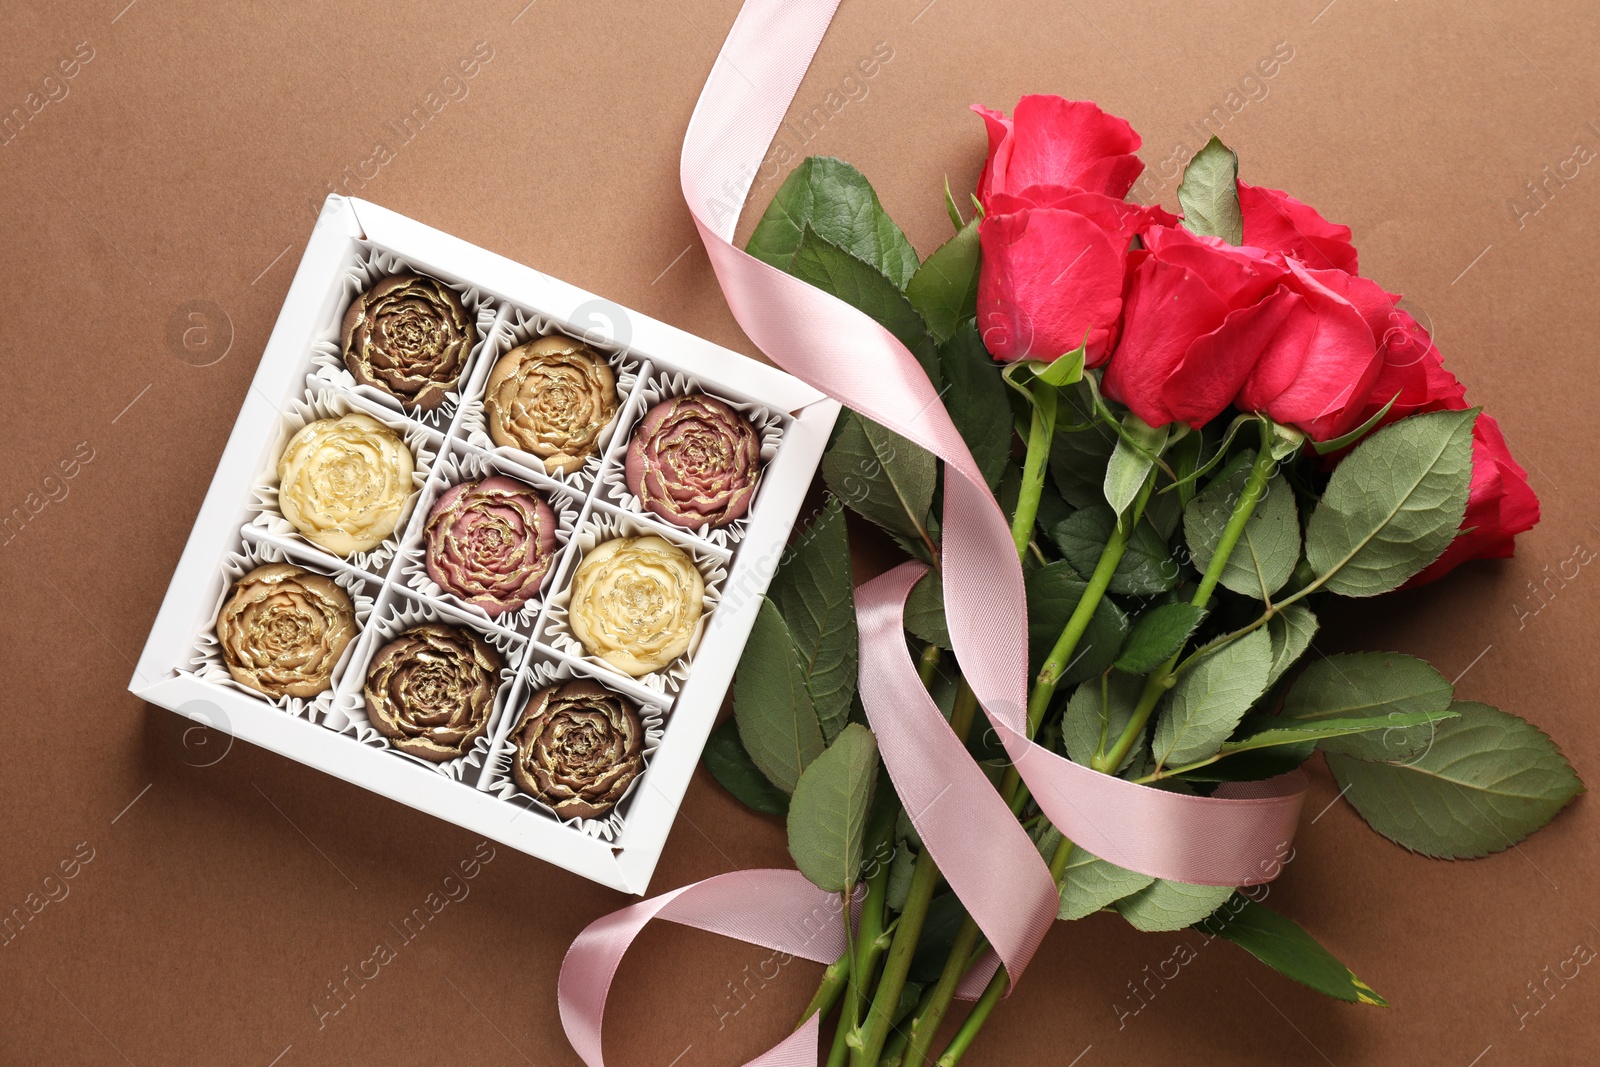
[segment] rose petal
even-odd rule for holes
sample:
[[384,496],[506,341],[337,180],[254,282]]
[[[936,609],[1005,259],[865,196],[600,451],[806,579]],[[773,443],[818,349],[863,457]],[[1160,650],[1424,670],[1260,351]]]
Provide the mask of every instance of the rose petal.
[[1349,227],[1328,222],[1314,208],[1279,190],[1251,185],[1241,180],[1237,183],[1240,207],[1243,219],[1243,237],[1246,244],[1291,255],[1313,269],[1338,269],[1353,275],[1358,274],[1358,255],[1351,242],[1352,232]]
[[1183,362],[1194,340],[1220,326],[1229,310],[1204,281],[1188,269],[1167,263],[1149,255],[1137,254],[1124,303],[1123,333],[1114,357],[1109,361],[1102,384],[1105,394],[1126,405],[1153,427],[1168,424],[1174,417],[1164,398],[1164,383]]
[[1124,196],[1144,167],[1134,154],[1142,144],[1139,136],[1125,120],[1109,114],[1090,101],[1069,101],[1054,95],[1029,95],[1021,97],[1014,111],[1011,154],[1004,171],[1004,184],[996,191],[1017,191],[1033,185],[1073,186],[1118,197]]
[[1123,251],[1095,221],[1073,211],[1051,208],[988,215],[979,226],[983,258],[978,294],[978,325],[987,348],[996,358],[1052,360],[1087,343],[1089,366],[1105,362],[1122,303]]

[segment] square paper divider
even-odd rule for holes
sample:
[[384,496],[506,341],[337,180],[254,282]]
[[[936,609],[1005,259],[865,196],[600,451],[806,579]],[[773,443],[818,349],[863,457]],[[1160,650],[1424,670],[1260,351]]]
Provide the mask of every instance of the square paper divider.
[[[332,195],[325,202],[131,681],[129,689],[146,700],[625,892],[644,894],[683,797],[839,411],[838,404],[792,376],[366,201]],[[476,288],[500,305],[495,322],[503,321],[511,306],[540,316],[565,333],[613,343],[656,372],[685,372],[727,398],[761,405],[787,419],[779,447],[765,469],[746,532],[734,548],[720,602],[711,614],[687,678],[667,709],[661,743],[650,759],[617,837],[610,842],[590,837],[538,811],[479,789],[475,773],[457,780],[278,708],[235,687],[209,682],[183,670],[224,589],[223,559],[247,539],[276,541],[244,530],[250,521],[250,485],[274,461],[284,405],[308,396],[312,349],[343,313],[346,266],[362,248],[387,250],[423,272]],[[381,593],[431,599],[404,584],[399,552],[380,575],[364,574]],[[462,389],[481,391],[487,370],[480,360]],[[402,545],[416,544],[422,516],[410,515]],[[441,436],[458,438],[460,407]],[[601,488],[596,481],[582,510],[586,515]],[[328,557],[329,565],[359,571],[350,561]],[[534,641],[527,654],[550,655],[552,650]],[[569,577],[567,565],[546,590]],[[632,420],[618,427],[619,438],[631,430]]]

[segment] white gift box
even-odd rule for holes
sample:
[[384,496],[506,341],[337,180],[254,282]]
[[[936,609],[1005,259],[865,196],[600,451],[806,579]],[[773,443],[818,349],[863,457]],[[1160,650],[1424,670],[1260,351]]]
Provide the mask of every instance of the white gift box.
[[[129,687],[142,698],[617,889],[642,895],[652,874],[840,408],[836,403],[792,376],[362,200],[330,195],[320,215]],[[363,410],[401,432],[418,462],[414,491],[396,535],[372,551],[341,559],[307,541],[276,511],[276,463],[287,438],[306,420]],[[570,578],[583,550],[618,533],[657,533],[685,549],[707,579],[706,614],[687,656],[652,675],[631,679],[585,653],[566,624]],[[725,530],[683,530],[642,512],[626,490],[621,465],[629,435],[649,401],[693,387],[719,397],[750,417],[762,435],[764,470],[749,514]],[[428,619],[475,629],[507,658],[487,732],[457,760],[435,765],[397,751],[368,723],[361,691],[368,660],[394,633]],[[213,635],[217,614],[234,581],[252,566],[282,560],[331,577],[353,594],[360,630],[335,671],[330,690],[314,698],[271,700],[231,680]],[[420,565],[427,508],[451,483],[498,472],[532,485],[551,502],[558,519],[558,556],[537,598],[522,611],[494,618],[438,589]],[[508,772],[511,728],[533,692],[568,678],[592,678],[640,707],[646,733],[645,770],[612,813],[599,820],[564,819],[518,788]],[[607,355],[619,373],[619,414],[596,459],[570,475],[546,472],[536,456],[493,444],[484,431],[481,394],[496,358],[532,337],[555,332],[576,336]],[[379,390],[357,386],[339,358],[340,323],[352,299],[379,277],[407,269],[436,278],[457,291],[481,333],[458,388],[434,412],[409,414]]]

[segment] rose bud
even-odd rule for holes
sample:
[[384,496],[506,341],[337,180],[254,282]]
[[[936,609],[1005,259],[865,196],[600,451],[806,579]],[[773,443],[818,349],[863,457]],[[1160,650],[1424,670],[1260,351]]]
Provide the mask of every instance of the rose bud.
[[463,756],[474,740],[485,734],[503,662],[499,653],[476,634],[463,628],[428,622],[412,628],[378,650],[370,664],[362,693],[371,724],[399,750],[437,764]]
[[632,677],[646,675],[672,662],[687,650],[702,613],[704,580],[688,554],[659,536],[620,537],[598,545],[584,557],[572,579],[569,619],[574,634],[589,653]]
[[976,104],[971,107],[988,125],[989,152],[978,183],[977,197],[986,204],[993,193],[1019,194],[1034,186],[1069,187],[1122,199],[1144,168],[1135,153],[1142,143],[1139,136],[1124,119],[1108,114],[1091,101],[1070,101],[1054,95],[1026,95],[1019,100],[1012,119]]
[[343,416],[315,421],[301,428],[289,441],[277,466],[279,507],[283,517],[310,541],[341,557],[376,547],[392,534],[413,488],[414,459],[407,445],[397,433],[366,414],[353,412]]
[[643,769],[643,731],[636,709],[626,700],[590,680],[579,680],[543,689],[531,698],[510,738],[516,749],[511,771],[518,787],[551,807],[559,817],[589,819],[609,814]]
[[749,421],[723,401],[700,394],[668,398],[650,409],[634,432],[626,454],[625,471],[627,487],[639,498],[644,508],[674,525],[692,529],[723,526],[745,515],[754,494],[761,469],[759,436]]
[[550,506],[529,486],[500,475],[477,481],[458,484],[442,494],[430,513],[425,529],[427,574],[442,587],[493,617],[519,609],[535,596],[553,561],[556,521]]
[[435,279],[409,274],[385,277],[355,299],[345,316],[342,329],[344,363],[359,385],[373,386],[396,398],[407,410],[431,410],[438,407],[460,378],[478,335],[457,293]]
[[357,631],[354,614],[348,594],[332,580],[286,563],[261,565],[242,577],[219,612],[215,631],[227,668],[236,682],[270,697],[311,697],[328,689],[334,668]]
[[602,355],[580,342],[563,335],[551,335],[515,348],[497,360],[486,385],[485,412],[489,435],[498,445],[519,449],[539,457],[549,471],[566,474],[577,471],[598,448],[598,439],[617,414],[617,391],[614,370]]

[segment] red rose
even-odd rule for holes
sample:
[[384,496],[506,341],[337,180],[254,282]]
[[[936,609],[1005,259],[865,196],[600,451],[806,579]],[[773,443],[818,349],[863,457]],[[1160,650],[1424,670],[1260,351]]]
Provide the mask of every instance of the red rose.
[[1215,239],[1195,237],[1180,229],[1156,228],[1145,234],[1146,249],[1130,253],[1122,336],[1102,382],[1107,395],[1125,404],[1152,426],[1183,420],[1199,427],[1229,406],[1266,345],[1285,327],[1297,300],[1282,284],[1288,267],[1254,249],[1232,247]]
[[1005,361],[1029,358],[1050,361],[1085,344],[1087,365],[1098,366],[1110,355],[1122,308],[1124,272],[1134,234],[1160,222],[1176,220],[1159,208],[1144,208],[1095,192],[1040,184],[1017,194],[991,191],[979,232],[982,249],[976,321],[988,351]]
[[1285,328],[1265,347],[1234,402],[1242,410],[1263,412],[1281,424],[1297,427],[1316,440],[1333,439],[1359,424],[1358,416],[1383,365],[1379,349],[1392,305],[1390,296],[1369,280],[1334,270],[1310,270],[1294,260],[1286,260],[1290,273],[1284,284],[1300,299]]
[[[1414,413],[1442,410],[1462,410],[1468,407],[1463,386],[1443,365],[1441,356],[1428,333],[1410,314],[1391,303],[1383,315],[1379,351],[1383,362],[1365,403],[1355,420],[1356,426],[1364,423],[1393,401],[1382,422],[1387,424]],[[1389,294],[1391,301],[1399,299]]]
[[1085,344],[1090,367],[1104,362],[1114,342],[1122,304],[1123,275],[1133,235],[1154,224],[1176,222],[1166,211],[1121,202],[1143,165],[1134,154],[1141,140],[1128,124],[1088,102],[1034,94],[1018,101],[1014,119],[974,104],[988,126],[990,149],[977,191],[985,212],[979,230],[983,253],[978,296],[978,325],[988,350],[1002,361],[1029,358],[1050,361]]
[[1021,193],[1033,186],[1073,187],[1122,199],[1142,171],[1143,164],[1134,154],[1142,143],[1138,135],[1125,120],[1106,113],[1090,101],[1069,101],[1053,95],[1031,95],[1020,98],[1012,118],[975,104],[971,108],[985,119],[989,136],[989,152],[976,192],[985,208],[992,193]]
[[1479,412],[1473,430],[1473,467],[1467,507],[1458,535],[1440,557],[1406,583],[1405,588],[1411,588],[1434,581],[1465,561],[1482,558],[1508,558],[1514,554],[1514,535],[1530,530],[1540,519],[1540,506],[1537,496],[1528,484],[1526,471],[1513,459],[1496,420],[1486,413]]
[[1338,269],[1353,275],[1358,273],[1358,255],[1351,242],[1352,233],[1348,227],[1327,222],[1314,208],[1279,190],[1250,185],[1242,180],[1236,182],[1243,221],[1243,244],[1290,255],[1313,269]]
[[[1526,471],[1513,459],[1497,422],[1488,413],[1480,413],[1473,427],[1473,468],[1467,508],[1457,537],[1439,558],[1406,583],[1406,589],[1436,580],[1463,562],[1478,558],[1503,558],[1513,556],[1515,535],[1532,528],[1541,518],[1537,496],[1528,484]],[[1463,386],[1443,365],[1441,355],[1427,332],[1413,317],[1393,304],[1395,297],[1385,294],[1391,302],[1382,318],[1386,326],[1379,348],[1383,364],[1354,423],[1364,423],[1393,401],[1382,421],[1386,424],[1412,414],[1443,410],[1463,410],[1468,407]]]
[[1296,426],[1317,439],[1334,437],[1351,427],[1379,370],[1378,337],[1368,319],[1384,294],[1373,283],[1338,272],[1312,271],[1282,255],[1169,228],[1154,228],[1144,235],[1148,253],[1133,253],[1125,301],[1123,335],[1103,381],[1106,392],[1154,426],[1180,420],[1198,428],[1230,406],[1266,413],[1280,423]]

